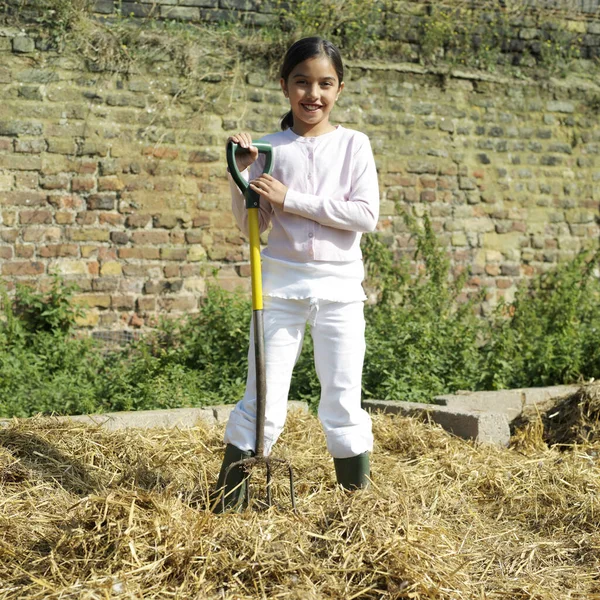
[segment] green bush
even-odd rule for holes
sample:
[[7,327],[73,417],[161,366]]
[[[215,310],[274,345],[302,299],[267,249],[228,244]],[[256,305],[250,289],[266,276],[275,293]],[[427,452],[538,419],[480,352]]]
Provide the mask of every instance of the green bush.
[[600,286],[597,270],[600,263],[600,253],[593,255],[582,253],[574,260],[538,277],[528,286],[521,287],[513,303],[499,306],[490,325],[491,331],[487,342],[482,349],[482,360],[484,367],[479,385],[483,389],[495,389],[568,383],[600,376]]
[[93,411],[97,403],[97,375],[103,359],[95,343],[89,339],[76,339],[71,336],[78,310],[71,303],[73,288],[62,284],[58,277],[54,277],[49,291],[45,294],[34,292],[23,286],[18,286],[13,303],[3,292],[3,320],[0,324],[0,416],[28,416],[37,412],[77,414]]
[[228,293],[215,286],[209,286],[207,295],[200,307],[199,313],[187,319],[177,320],[163,320],[152,334],[117,353],[113,353],[107,357],[105,379],[101,396],[106,410],[127,410],[230,403],[240,398],[245,384],[249,326],[251,315],[251,306],[248,299],[238,294]]
[[453,280],[450,276],[450,265],[445,253],[438,247],[429,220],[425,217],[423,230],[408,222],[418,246],[415,258],[417,269],[406,262],[394,261],[391,253],[377,236],[367,236],[364,247],[369,285],[378,290],[378,303],[366,307],[367,341],[363,386],[365,396],[381,399],[394,399],[412,401],[430,401],[434,395],[459,389],[472,389],[480,367],[479,363],[478,340],[482,333],[484,324],[476,315],[479,297],[463,303],[458,300],[464,284],[464,277]]
[[[500,305],[490,319],[479,316],[482,296],[465,301],[464,277],[453,278],[445,251],[439,247],[427,217],[422,228],[408,221],[417,245],[414,261],[396,260],[392,251],[378,235],[365,236],[363,245],[367,275],[366,286],[378,302],[366,306],[367,346],[363,383],[364,397],[397,400],[428,401],[436,395],[463,389],[479,390],[559,384],[600,377],[600,283],[598,277],[600,253],[581,255],[522,286],[513,303]],[[110,349],[88,338],[80,339],[73,335],[77,311],[71,303],[72,290],[55,278],[49,291],[41,294],[19,286],[12,301],[3,293],[3,309],[0,324],[0,416],[27,416],[37,413],[71,414],[235,403],[241,396],[245,385],[251,305],[247,297],[210,286],[197,314],[181,320],[163,320],[152,333],[124,348]],[[312,340],[308,334],[291,385],[290,397],[318,405],[319,388],[312,357]]]

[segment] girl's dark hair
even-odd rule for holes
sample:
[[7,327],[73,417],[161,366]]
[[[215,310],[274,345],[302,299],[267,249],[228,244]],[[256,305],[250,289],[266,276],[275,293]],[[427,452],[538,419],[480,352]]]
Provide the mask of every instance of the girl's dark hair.
[[[343,63],[340,52],[334,44],[320,37],[309,37],[296,41],[287,51],[281,69],[280,77],[287,83],[288,77],[296,66],[306,60],[318,57],[325,57],[329,58],[337,74],[339,83],[343,83],[343,73],[344,75]],[[291,110],[284,115],[281,121],[281,129],[285,130],[293,127],[293,114]]]

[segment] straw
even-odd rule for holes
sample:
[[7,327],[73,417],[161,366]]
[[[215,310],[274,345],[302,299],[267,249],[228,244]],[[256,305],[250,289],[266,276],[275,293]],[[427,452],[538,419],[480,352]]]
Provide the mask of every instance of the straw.
[[[372,460],[372,487],[350,494],[336,487],[333,467],[318,420],[309,415],[293,413],[277,446],[277,455],[292,460],[297,479],[298,513],[290,512],[286,473],[276,473],[275,507],[262,511],[257,503],[240,514],[213,515],[207,508],[210,485],[216,481],[222,455],[222,428],[163,429],[114,431],[48,418],[17,420],[0,432],[0,598],[99,599],[113,598],[276,599],[520,599],[559,600],[600,598],[600,536],[597,525],[600,509],[600,483],[597,405],[600,385],[584,387],[561,411],[563,427],[573,438],[561,437],[560,445],[549,445],[544,416],[537,415],[515,434],[511,448],[475,444],[456,438],[437,427],[414,419],[382,415],[373,417],[376,445]],[[253,497],[264,498],[264,473],[256,472],[251,479]]]

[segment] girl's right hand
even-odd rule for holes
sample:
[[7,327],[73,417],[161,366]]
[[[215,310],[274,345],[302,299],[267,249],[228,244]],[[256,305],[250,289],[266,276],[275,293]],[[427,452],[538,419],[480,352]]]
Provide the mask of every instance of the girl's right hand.
[[252,139],[250,134],[245,132],[240,132],[228,138],[227,142],[232,142],[238,145],[236,152],[236,163],[239,171],[242,172],[255,162],[259,153],[257,148],[252,145]]

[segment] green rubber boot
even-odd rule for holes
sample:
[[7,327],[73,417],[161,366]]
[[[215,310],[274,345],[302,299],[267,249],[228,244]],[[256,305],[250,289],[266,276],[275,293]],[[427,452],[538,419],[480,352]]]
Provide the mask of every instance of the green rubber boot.
[[226,482],[225,477],[226,471],[230,465],[240,460],[252,457],[255,454],[251,451],[243,451],[231,444],[227,444],[223,461],[217,483],[215,489],[210,496],[210,504],[213,512],[219,514],[223,512],[223,493],[225,497],[224,505],[225,511],[238,511],[242,509],[244,505],[246,489],[248,475],[244,471],[243,467],[239,466],[230,470]]
[[338,483],[348,490],[353,490],[365,488],[369,485],[370,466],[369,459],[369,453],[367,452],[353,457],[342,459],[338,459],[334,458],[334,462],[337,480]]

